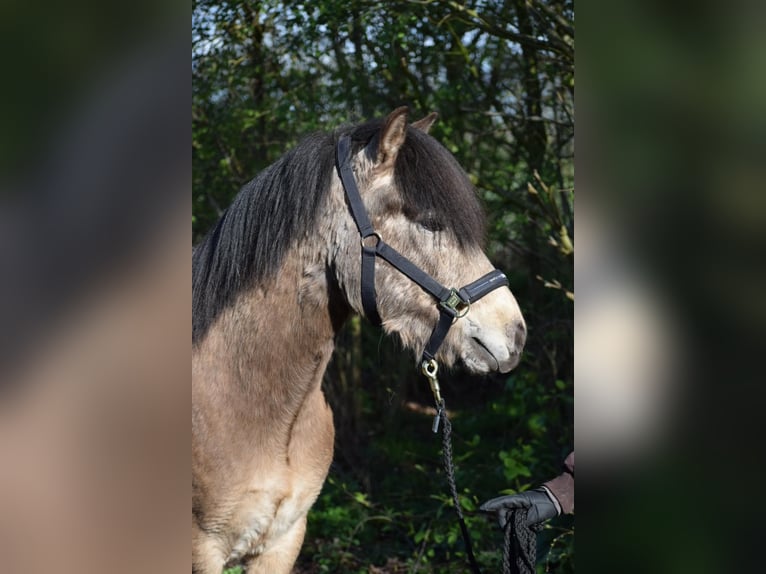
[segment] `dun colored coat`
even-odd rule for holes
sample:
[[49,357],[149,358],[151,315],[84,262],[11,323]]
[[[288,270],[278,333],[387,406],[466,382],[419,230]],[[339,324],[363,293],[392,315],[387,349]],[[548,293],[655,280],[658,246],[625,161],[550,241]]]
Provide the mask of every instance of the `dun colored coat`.
[[[192,572],[218,574],[227,566],[243,563],[248,574],[289,574],[303,542],[308,511],[319,494],[333,456],[334,421],[320,386],[338,331],[351,313],[362,313],[360,290],[360,240],[333,163],[338,135],[348,133],[352,138],[355,178],[375,228],[386,241],[443,284],[460,286],[493,269],[483,252],[484,218],[473,187],[451,154],[427,134],[436,114],[407,126],[405,107],[383,119],[308,138],[245,186],[218,223],[193,251],[192,444]],[[518,362],[525,338],[524,319],[510,290],[501,287],[475,304],[452,328],[437,357],[446,366],[460,361],[472,372],[510,371]],[[433,298],[379,259],[376,276],[377,304],[385,332],[397,334],[406,347],[420,355],[439,315]]]

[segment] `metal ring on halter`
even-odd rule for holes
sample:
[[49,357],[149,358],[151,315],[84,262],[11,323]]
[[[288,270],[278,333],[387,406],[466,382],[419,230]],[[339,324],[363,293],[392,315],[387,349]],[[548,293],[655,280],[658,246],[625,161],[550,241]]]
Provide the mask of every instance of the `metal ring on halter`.
[[453,321],[466,315],[470,308],[470,302],[465,300],[456,289],[451,288],[447,297],[438,303],[439,305],[453,316]]
[[460,312],[459,310],[454,318],[457,319],[464,317],[469,312],[471,304],[469,302],[467,302]]
[[[360,238],[360,242],[362,247],[368,249],[373,249],[373,250],[377,249],[378,245],[383,241],[380,235],[376,231],[369,234]],[[375,243],[372,245],[365,245],[365,241],[371,237],[375,237]]]

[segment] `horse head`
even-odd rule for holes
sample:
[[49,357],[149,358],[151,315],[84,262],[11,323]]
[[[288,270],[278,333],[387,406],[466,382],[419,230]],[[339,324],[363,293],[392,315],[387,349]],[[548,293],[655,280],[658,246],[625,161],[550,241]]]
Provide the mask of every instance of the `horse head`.
[[[399,108],[382,120],[361,125],[348,131],[353,176],[377,240],[382,240],[442,285],[459,288],[495,269],[484,252],[484,216],[473,185],[454,157],[427,132],[436,118],[436,113],[408,126],[406,108]],[[526,337],[526,326],[518,304],[510,290],[503,285],[465,308],[459,308],[455,320],[435,358],[448,366],[460,360],[471,372],[508,372],[518,364]],[[387,333],[397,333],[405,346],[421,355],[440,317],[437,301],[410,278],[381,258],[377,258],[374,271],[375,303],[382,326]],[[350,307],[365,315],[361,281],[360,234],[349,210],[340,179],[335,178],[333,208],[342,214],[342,223],[335,228],[334,271]]]

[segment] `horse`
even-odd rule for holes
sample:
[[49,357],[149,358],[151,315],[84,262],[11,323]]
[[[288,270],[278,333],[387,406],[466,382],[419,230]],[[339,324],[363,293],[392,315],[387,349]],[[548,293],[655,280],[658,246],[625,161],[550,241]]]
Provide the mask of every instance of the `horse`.
[[[383,118],[309,136],[244,186],[212,230],[193,248],[192,393],[192,572],[202,574],[219,574],[224,568],[242,564],[248,574],[283,574],[291,572],[303,542],[308,514],[328,474],[334,447],[333,416],[320,387],[338,332],[351,314],[376,315],[384,332],[397,335],[405,347],[421,355],[441,328],[432,360],[450,366],[459,361],[472,373],[507,372],[518,364],[527,331],[518,303],[483,252],[485,218],[474,187],[454,157],[428,133],[437,116],[433,113],[409,125],[407,108],[398,108]],[[362,258],[380,245],[391,245],[390,251],[404,254],[408,268],[435,284],[461,285],[483,275],[473,287],[449,292],[438,306],[422,282],[409,277],[401,266],[382,257],[372,257],[372,279],[365,279]],[[347,186],[356,187],[357,200],[351,199]],[[345,144],[345,158],[338,158],[340,144]],[[467,301],[481,289],[481,300]],[[373,294],[373,309],[364,294]],[[359,235],[365,225],[374,232]]]

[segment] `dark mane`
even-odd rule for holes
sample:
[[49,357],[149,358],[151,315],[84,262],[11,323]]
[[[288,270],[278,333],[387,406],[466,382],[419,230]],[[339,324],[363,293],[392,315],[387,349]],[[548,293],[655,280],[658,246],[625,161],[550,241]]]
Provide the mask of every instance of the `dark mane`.
[[243,187],[218,222],[193,251],[192,272],[192,288],[193,344],[201,340],[211,323],[238,293],[277,271],[294,239],[311,230],[318,209],[329,190],[334,162],[334,140],[332,134],[315,134],[308,137]]
[[[276,273],[294,241],[312,231],[317,212],[329,191],[334,167],[336,140],[343,133],[350,133],[356,150],[366,147],[374,155],[382,120],[376,120],[351,128],[342,129],[333,134],[315,134],[307,138],[244,186],[219,221],[193,250],[192,287],[193,344],[200,341],[213,321],[241,291]],[[414,220],[424,216],[455,236],[462,246],[482,244],[484,234],[484,216],[468,177],[451,154],[432,138],[419,130],[408,127],[407,137],[395,163],[395,180],[403,195],[405,214]]]

